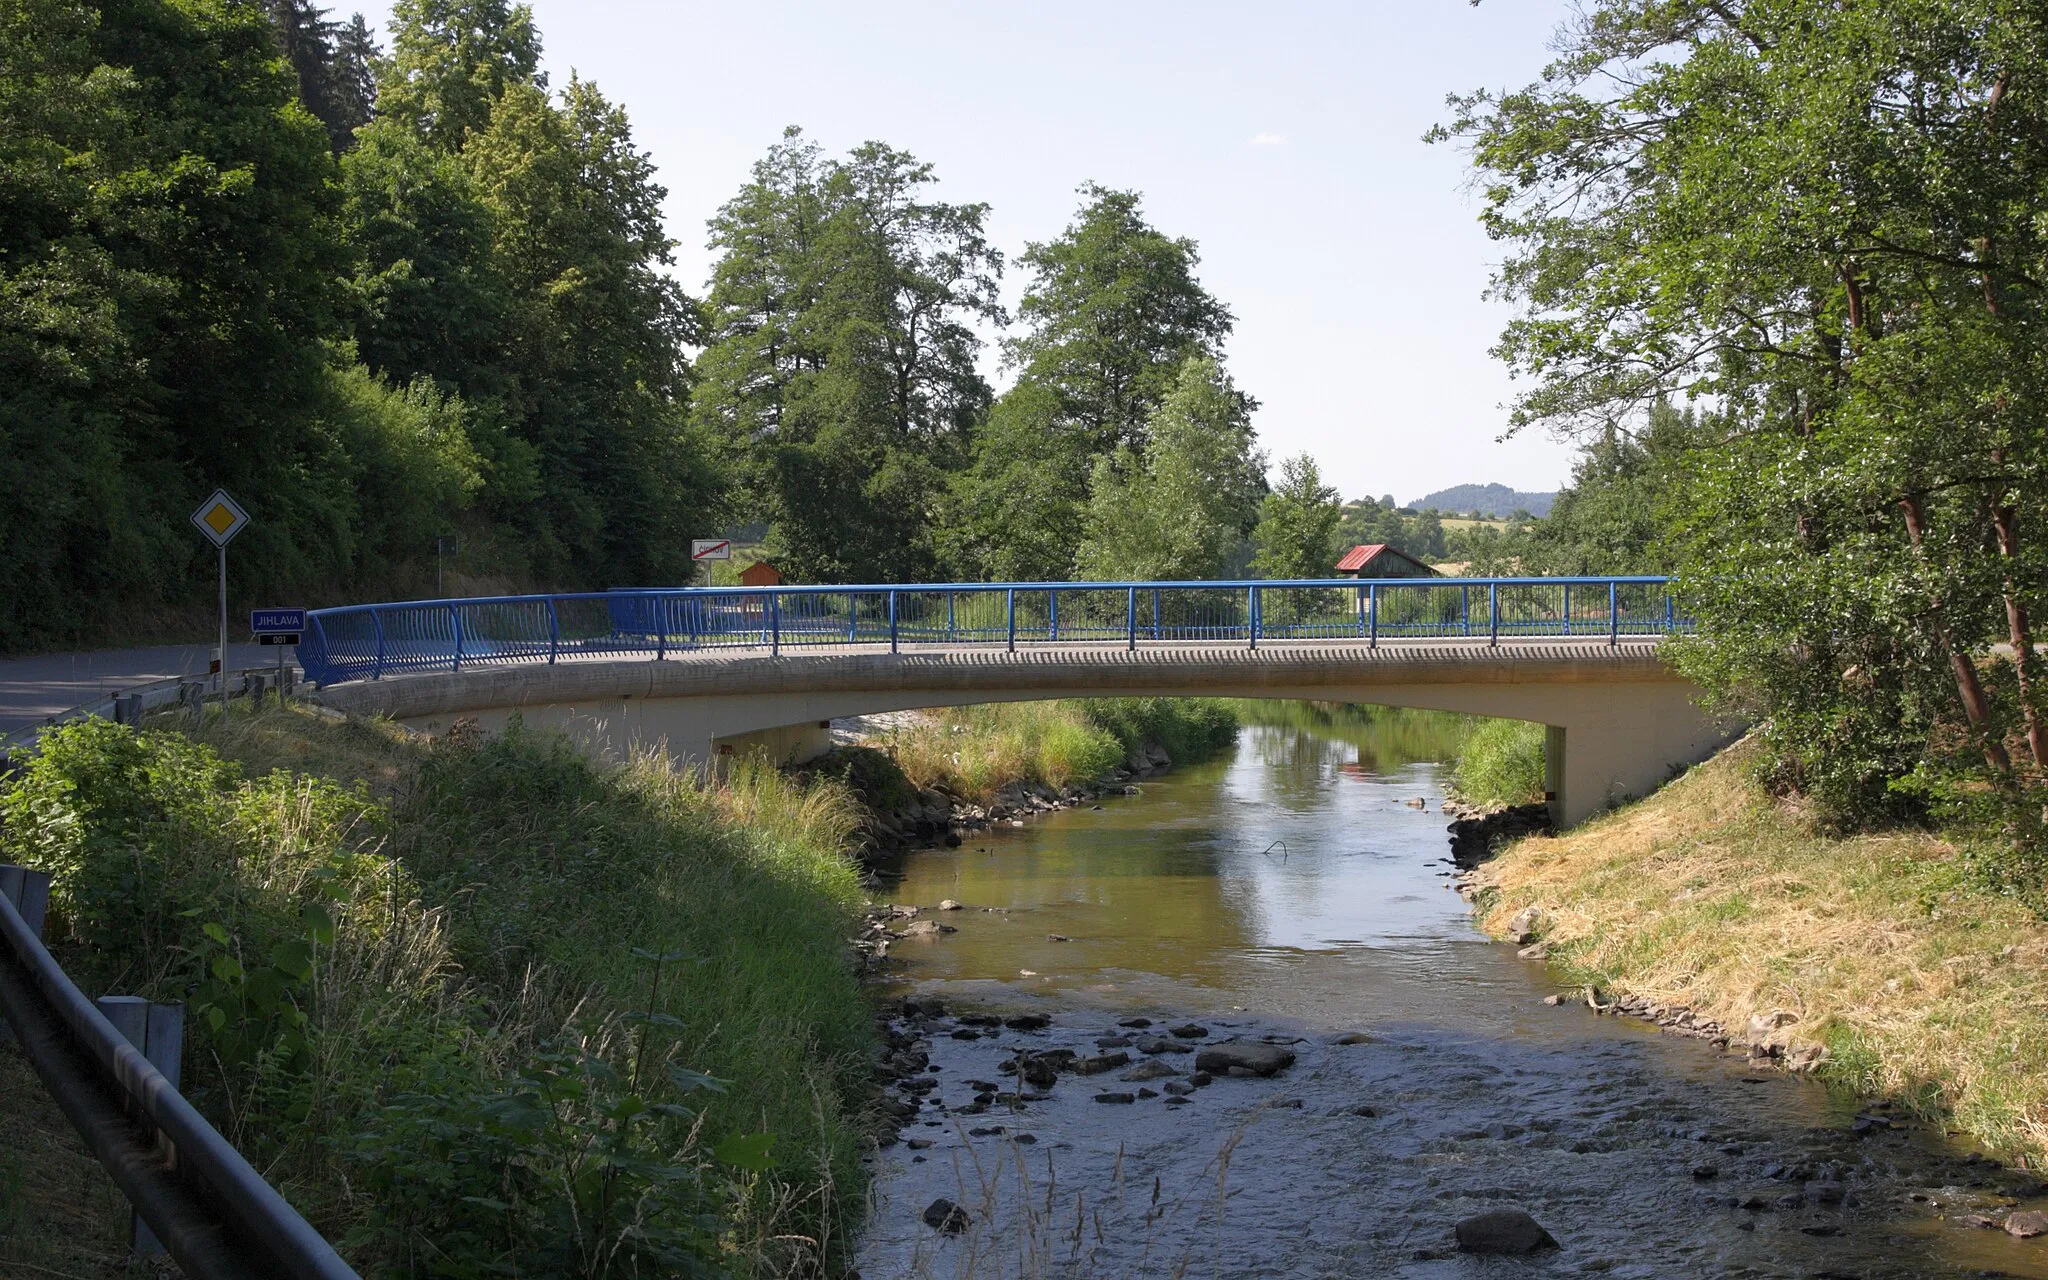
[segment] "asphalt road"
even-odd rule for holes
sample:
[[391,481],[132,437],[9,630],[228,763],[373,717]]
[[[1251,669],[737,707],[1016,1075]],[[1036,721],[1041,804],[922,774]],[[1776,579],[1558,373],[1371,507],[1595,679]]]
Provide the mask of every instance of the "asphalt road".
[[[211,658],[211,645],[179,645],[135,649],[42,655],[15,659],[0,659],[0,736],[83,703],[105,693],[161,679],[206,673]],[[230,670],[274,666],[277,650],[253,644],[230,644],[228,662]]]

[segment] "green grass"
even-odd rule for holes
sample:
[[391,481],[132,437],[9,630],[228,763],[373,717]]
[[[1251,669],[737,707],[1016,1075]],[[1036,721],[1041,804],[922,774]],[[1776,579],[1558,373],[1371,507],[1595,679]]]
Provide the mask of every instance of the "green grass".
[[918,723],[880,742],[894,757],[909,780],[920,787],[943,783],[965,797],[983,800],[1010,783],[1023,782],[1059,787],[1090,782],[1135,759],[1145,746],[1161,745],[1176,763],[1191,763],[1214,755],[1234,742],[1238,721],[1229,706],[1219,700],[1142,698],[984,704],[935,710]]
[[709,789],[652,757],[619,768],[592,765],[559,736],[521,730],[425,741],[394,729],[271,709],[138,732],[91,720],[46,736],[40,756],[0,792],[0,857],[55,872],[50,934],[62,960],[88,990],[122,990],[191,1006],[186,1092],[366,1275],[806,1274],[841,1253],[864,1191],[858,1165],[874,1028],[845,948],[862,899],[845,847],[856,813],[842,787],[798,788],[768,769],[742,767],[728,784]]
[[1513,720],[1491,719],[1482,721],[1463,746],[1453,771],[1453,788],[1458,797],[1480,805],[1517,805],[1542,801],[1545,790],[1545,727],[1540,724]]

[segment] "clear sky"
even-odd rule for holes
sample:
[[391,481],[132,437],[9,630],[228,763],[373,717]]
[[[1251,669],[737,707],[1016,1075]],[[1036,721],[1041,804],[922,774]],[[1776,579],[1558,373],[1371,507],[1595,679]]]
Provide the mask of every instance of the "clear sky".
[[[878,138],[935,164],[942,199],[989,202],[991,239],[1010,256],[1064,228],[1083,180],[1142,191],[1154,225],[1200,242],[1202,279],[1238,318],[1227,356],[1238,383],[1263,403],[1255,424],[1272,458],[1309,450],[1346,498],[1391,493],[1404,503],[1453,483],[1497,481],[1519,489],[1553,489],[1568,476],[1572,450],[1540,433],[1497,444],[1514,384],[1488,352],[1508,312],[1480,297],[1501,251],[1480,232],[1463,154],[1420,141],[1451,92],[1519,86],[1537,76],[1568,0],[1371,0],[1245,3],[1025,0],[996,3],[828,2],[660,3],[655,0],[532,0],[552,84],[577,71],[629,111],[639,143],[658,163],[682,282],[701,293],[710,263],[703,224],[789,123],[835,151]],[[381,31],[390,9],[381,3],[362,10]],[[1006,291],[1013,303],[1024,281],[1011,270]]]

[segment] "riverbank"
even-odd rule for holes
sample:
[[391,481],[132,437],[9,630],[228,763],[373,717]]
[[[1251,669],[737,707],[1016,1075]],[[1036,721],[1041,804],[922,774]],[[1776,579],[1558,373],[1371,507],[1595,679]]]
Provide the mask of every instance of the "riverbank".
[[1648,798],[1556,838],[1531,838],[1509,846],[1470,877],[1479,919],[1488,933],[1524,944],[1552,967],[1563,988],[1717,1039],[1753,1056],[1801,1069],[1938,1119],[2038,1169],[2048,1154],[2048,1007],[2040,996],[2048,970],[2048,924],[2018,902],[1992,892],[1972,869],[1970,853],[1931,833],[1902,832],[1839,838],[1825,835],[1749,782],[1750,747],[1740,743]]
[[962,833],[1022,822],[1028,816],[1083,804],[1174,767],[1208,760],[1234,743],[1240,720],[1230,704],[1208,699],[1090,699],[969,706],[897,713],[834,725],[847,740],[831,753],[795,771],[799,780],[822,779],[846,785],[865,810],[860,832],[865,858],[871,861],[921,844],[958,843]]
[[[362,1272],[576,1273],[597,1256],[642,1272],[682,1273],[701,1263],[745,1276],[801,1274],[840,1254],[860,1216],[877,1032],[847,947],[862,908],[857,869],[845,852],[857,814],[843,788],[793,785],[772,770],[743,768],[712,788],[652,757],[621,768],[590,764],[557,735],[520,730],[425,739],[385,724],[332,720],[294,707],[133,731],[95,720],[46,736],[41,753],[0,792],[0,859],[53,870],[51,945],[82,986],[188,1003],[185,1092]],[[583,1176],[595,1159],[615,1171],[602,1181]]]

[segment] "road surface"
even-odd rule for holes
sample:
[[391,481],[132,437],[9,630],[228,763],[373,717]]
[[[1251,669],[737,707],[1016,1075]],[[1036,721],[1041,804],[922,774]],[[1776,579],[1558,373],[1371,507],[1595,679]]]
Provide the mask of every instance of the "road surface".
[[[203,675],[209,667],[212,645],[177,645],[134,649],[40,655],[15,659],[0,659],[0,736],[121,688],[184,675]],[[275,663],[277,650],[253,644],[230,644],[229,669],[268,667]]]

